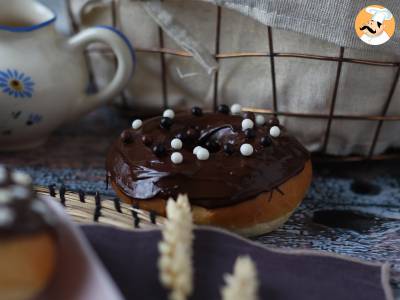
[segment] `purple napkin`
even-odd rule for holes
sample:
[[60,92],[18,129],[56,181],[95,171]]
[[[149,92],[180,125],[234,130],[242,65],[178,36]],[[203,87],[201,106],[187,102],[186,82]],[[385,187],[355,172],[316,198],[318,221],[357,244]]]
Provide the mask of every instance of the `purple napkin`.
[[[223,231],[209,228],[197,228],[195,232],[194,251],[195,285],[195,291],[191,299],[221,299],[220,289],[223,284],[223,274],[231,272],[236,257],[240,255],[250,255],[256,264],[260,282],[259,299],[278,300],[288,299],[327,300],[361,299],[365,300],[394,299],[389,284],[389,265],[363,262],[335,255],[312,251],[284,250],[273,250]],[[157,266],[158,252],[157,245],[161,237],[160,231],[156,230],[140,231],[124,231],[108,227],[91,225],[81,227],[84,233],[127,300],[128,299],[167,299],[167,291],[159,284]]]

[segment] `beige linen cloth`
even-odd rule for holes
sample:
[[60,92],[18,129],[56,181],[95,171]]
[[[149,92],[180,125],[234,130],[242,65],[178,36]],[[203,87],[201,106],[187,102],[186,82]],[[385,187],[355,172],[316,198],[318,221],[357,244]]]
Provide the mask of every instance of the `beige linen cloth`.
[[[138,48],[159,48],[159,35],[157,22],[162,25],[169,22],[174,23],[166,28],[165,47],[180,50],[191,50],[196,59],[166,55],[168,100],[169,106],[179,108],[195,105],[212,108],[214,83],[213,71],[219,67],[218,95],[220,103],[232,104],[236,103],[259,108],[272,108],[272,89],[269,57],[223,59],[214,62],[217,14],[216,3],[225,7],[222,12],[220,52],[269,52],[266,24],[272,26],[274,52],[304,53],[337,57],[341,46],[345,46],[344,57],[385,61],[400,61],[399,26],[392,40],[382,46],[369,46],[360,41],[354,31],[354,20],[359,10],[371,3],[364,1],[341,0],[317,1],[262,0],[258,1],[231,0],[227,1],[210,0],[206,1],[168,0],[164,2],[119,0],[116,5],[117,25]],[[329,114],[338,62],[276,57],[275,61],[278,111]],[[380,115],[397,71],[396,67],[371,66],[351,63],[343,63],[337,95],[335,114]],[[161,66],[159,54],[138,52],[137,71],[125,92],[130,106],[135,109],[159,108],[162,103]],[[378,121],[343,120],[333,120],[327,152],[335,155],[368,154]],[[282,117],[281,121],[312,151],[321,150],[328,120]],[[111,0],[72,0],[73,12],[81,28],[97,24],[111,24]],[[102,87],[113,77],[114,61],[111,55],[94,53],[91,57],[97,84]],[[383,125],[374,154],[380,153],[391,147],[400,146],[400,122],[386,121]],[[396,87],[387,115],[400,115],[400,87]],[[390,9],[400,24],[400,7],[396,0],[379,3]],[[185,28],[185,35],[189,36],[190,45],[179,42],[179,34],[174,33],[174,25]]]

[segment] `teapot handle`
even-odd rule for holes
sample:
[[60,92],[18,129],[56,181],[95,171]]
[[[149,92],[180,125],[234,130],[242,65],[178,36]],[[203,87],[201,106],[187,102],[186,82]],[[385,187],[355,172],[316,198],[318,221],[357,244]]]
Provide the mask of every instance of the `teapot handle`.
[[69,39],[68,44],[71,49],[76,49],[83,52],[87,46],[92,43],[101,42],[109,45],[116,56],[117,60],[117,69],[114,77],[108,85],[96,94],[88,95],[82,98],[79,102],[77,108],[80,114],[86,113],[100,105],[105,104],[108,102],[123,89],[132,77],[136,60],[134,49],[128,39],[124,34],[113,27],[102,25],[84,30]]

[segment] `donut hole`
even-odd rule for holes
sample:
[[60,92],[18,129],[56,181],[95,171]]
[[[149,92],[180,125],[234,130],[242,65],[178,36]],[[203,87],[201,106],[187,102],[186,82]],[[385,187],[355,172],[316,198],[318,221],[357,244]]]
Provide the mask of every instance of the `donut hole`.
[[236,139],[237,135],[234,130],[234,128],[230,125],[223,125],[218,127],[214,128],[203,129],[201,135],[199,139],[199,145],[206,148],[211,153],[215,153],[221,151],[227,143],[233,144]]

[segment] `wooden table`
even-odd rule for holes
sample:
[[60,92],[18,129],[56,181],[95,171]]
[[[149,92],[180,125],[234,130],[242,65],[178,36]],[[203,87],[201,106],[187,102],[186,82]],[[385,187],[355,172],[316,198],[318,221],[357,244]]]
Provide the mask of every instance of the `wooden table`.
[[[320,163],[314,165],[315,174],[312,186],[306,199],[290,220],[281,228],[273,233],[255,238],[261,243],[277,247],[306,248],[334,252],[366,260],[388,262],[392,265],[392,284],[399,300],[400,298],[400,161],[389,162],[339,163]],[[129,120],[122,118],[113,109],[103,108],[89,115],[77,123],[67,125],[52,135],[45,146],[25,152],[0,154],[0,163],[25,170],[33,176],[35,184],[47,186],[51,184],[65,185],[67,189],[74,191],[81,189],[90,193],[99,192],[105,195],[113,196],[113,190],[106,189],[104,163],[106,153],[110,144],[119,134],[123,128],[129,126]]]

